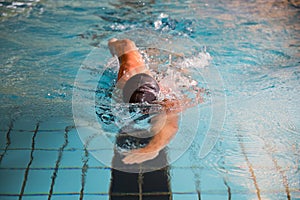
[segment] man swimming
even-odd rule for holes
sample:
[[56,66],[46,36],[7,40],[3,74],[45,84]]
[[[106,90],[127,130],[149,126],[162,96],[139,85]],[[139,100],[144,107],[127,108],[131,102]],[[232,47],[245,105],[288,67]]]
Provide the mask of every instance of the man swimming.
[[[194,106],[203,101],[198,91],[197,98],[192,103],[192,100],[188,98],[182,100],[170,99],[164,99],[158,102],[158,96],[160,92],[164,93],[167,90],[160,85],[153,77],[151,73],[147,68],[141,54],[139,52],[134,42],[128,39],[120,40],[114,38],[108,41],[108,46],[112,55],[117,56],[120,64],[117,81],[117,86],[122,92],[122,96],[124,103],[132,103],[151,106],[151,104],[157,104],[162,106],[163,113],[151,119],[151,131],[150,129],[151,138],[147,144],[141,148],[132,149],[132,150],[124,154],[126,156],[121,160],[126,164],[142,163],[146,161],[151,160],[158,156],[159,152],[170,142],[178,130],[179,113],[189,107]],[[150,109],[144,109],[146,114]]]

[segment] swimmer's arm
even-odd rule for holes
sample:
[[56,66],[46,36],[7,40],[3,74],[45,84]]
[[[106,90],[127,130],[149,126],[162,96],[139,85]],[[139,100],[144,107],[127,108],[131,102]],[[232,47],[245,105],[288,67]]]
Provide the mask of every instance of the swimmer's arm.
[[174,136],[178,130],[178,121],[179,117],[177,114],[171,113],[172,114],[168,114],[166,120],[165,124],[160,131],[156,134],[155,134],[151,140],[148,145],[143,148],[135,150],[132,151],[127,154],[123,160],[124,163],[127,164],[141,163],[145,161],[153,159],[158,156],[160,150],[164,148],[171,140]]
[[178,130],[178,122],[179,118],[178,114],[172,113],[168,113],[170,114],[167,114],[165,123],[163,127],[159,130],[157,134],[154,135],[154,136],[149,143],[144,149],[145,152],[148,152],[159,151],[165,147],[171,140],[174,136]]
[[[188,108],[195,106],[200,103],[203,102],[202,98],[200,94],[193,100],[187,97],[182,100],[169,100],[167,99],[160,103],[163,107],[166,112],[166,120],[164,124],[161,129],[157,128],[158,133],[154,135],[148,145],[143,148],[130,151],[123,160],[124,163],[127,164],[141,163],[145,161],[153,159],[158,156],[160,150],[164,148],[171,140],[178,131],[178,122],[179,118],[178,113],[183,111]],[[156,126],[151,130],[156,132]]]
[[196,106],[201,103],[203,103],[203,99],[201,95],[200,96],[201,92],[198,92],[196,97],[197,98],[193,99],[186,97],[180,100],[174,99],[166,99],[159,103],[167,113],[177,113],[182,112],[189,108]]
[[[177,99],[166,99],[154,103],[161,105],[164,111],[168,113],[169,112],[178,113],[184,111],[189,108],[196,106],[204,102],[203,97],[200,95],[206,92],[205,89],[196,87],[193,88],[193,93],[196,92],[196,96],[194,98],[190,98],[186,96],[185,96],[179,100]],[[167,94],[170,92],[168,88],[166,88],[161,85],[160,84],[161,91],[163,94]]]

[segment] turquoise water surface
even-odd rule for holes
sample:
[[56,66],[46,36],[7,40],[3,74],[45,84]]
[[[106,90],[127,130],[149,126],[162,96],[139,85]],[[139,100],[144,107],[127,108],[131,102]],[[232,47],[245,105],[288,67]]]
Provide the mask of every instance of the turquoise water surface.
[[[297,0],[209,1],[157,1],[153,0],[137,1],[124,0],[104,1],[89,0],[85,1],[69,0],[65,1],[31,0],[18,1],[0,0],[0,78],[1,82],[0,89],[0,199],[87,199],[111,199],[110,185],[115,178],[111,174],[111,166],[112,152],[110,148],[89,149],[74,119],[72,101],[77,88],[95,96],[99,90],[85,90],[81,86],[86,86],[91,83],[91,79],[84,79],[81,85],[77,85],[80,72],[86,72],[85,78],[90,77],[99,78],[110,60],[109,52],[106,46],[107,40],[113,37],[129,37],[145,48],[155,42],[156,47],[187,55],[186,65],[191,66],[191,77],[199,82],[200,86],[207,88],[211,96],[207,97],[206,102],[182,114],[178,136],[186,139],[171,144],[168,155],[173,162],[165,169],[167,173],[168,197],[176,200],[203,199],[248,199],[300,199],[300,130],[300,93],[300,47],[300,4]],[[147,199],[153,191],[145,192],[146,184],[142,184],[141,175],[137,182],[140,187],[136,195],[138,199]],[[104,82],[113,83],[114,69],[102,76]],[[134,194],[126,192],[118,194],[121,199],[133,199]],[[109,124],[103,124],[104,130],[113,132]],[[157,42],[160,38],[173,38],[164,43]],[[98,149],[106,162],[97,156]],[[180,149],[180,143],[185,144],[186,149]],[[101,115],[105,121],[109,115]],[[207,150],[205,155],[200,153],[203,149]],[[101,101],[99,105],[108,105]]]

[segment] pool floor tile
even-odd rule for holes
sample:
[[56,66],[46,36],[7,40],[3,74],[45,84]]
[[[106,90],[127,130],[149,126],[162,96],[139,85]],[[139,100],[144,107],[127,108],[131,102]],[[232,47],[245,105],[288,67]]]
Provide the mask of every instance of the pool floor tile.
[[[172,159],[175,159],[175,155],[177,155],[178,157],[172,164],[171,162],[172,166],[177,167],[187,167],[191,165],[190,155],[191,154],[187,151],[183,153],[182,154],[183,150],[177,149],[169,149],[168,152],[168,157]],[[180,156],[178,156],[179,154]]]
[[24,131],[32,131],[36,130],[38,123],[37,121],[30,119],[23,118],[21,119],[16,121],[12,123],[12,128],[13,130]]
[[31,165],[31,168],[45,168],[47,169],[54,168],[56,164],[58,157],[59,152],[57,151],[47,151],[36,150],[33,154],[33,161]]
[[60,167],[81,167],[83,166],[84,152],[83,150],[77,150],[73,151],[64,151],[62,154],[62,159],[60,163]]
[[[269,192],[267,192],[263,194],[260,194],[260,198],[263,199],[271,200],[275,199],[282,200],[280,199],[285,200],[290,200],[287,197],[286,193],[285,192],[285,191],[280,192],[282,193],[278,193],[278,191],[275,192],[271,191]],[[295,199],[297,198],[290,198],[294,200]]]
[[39,126],[39,130],[62,130],[64,131],[68,126],[68,128],[73,126],[74,122],[73,123],[73,119],[60,119],[62,120],[55,118],[51,118],[46,121],[44,121],[40,122]]
[[84,192],[89,193],[107,193],[109,192],[110,182],[111,171],[108,169],[88,169],[86,176],[85,183],[85,188]]
[[1,156],[3,151],[4,152],[5,147],[6,149],[7,143],[7,131],[4,131],[0,130],[0,154]]
[[195,183],[195,179],[194,175],[190,169],[184,168],[182,169],[180,168],[170,169],[171,183],[172,192],[178,193],[176,192],[196,192]]
[[[231,196],[231,200],[255,200],[259,199],[257,195],[254,193],[247,194],[241,193],[242,194],[237,193],[233,193]],[[268,200],[273,200],[271,199],[265,199]]]
[[65,142],[65,134],[62,130],[62,132],[57,131],[53,132],[38,132],[35,139],[35,148],[38,149],[58,149],[62,147],[62,146]]
[[10,137],[11,144],[9,145],[9,149],[26,149],[31,150],[32,146],[32,144],[33,132],[20,132],[12,130],[10,133],[9,137]]
[[83,200],[109,200],[109,196],[107,195],[84,195],[84,196]]
[[25,196],[27,194],[39,194],[43,193],[47,194],[49,192],[52,180],[53,170],[30,170],[29,172],[28,179],[26,185],[26,187],[24,192]]
[[[80,195],[74,194],[70,195],[66,194],[67,195],[53,195],[51,199],[52,200],[77,200],[79,199]],[[84,200],[86,200],[85,197]]]
[[105,164],[98,160],[90,153],[88,155],[88,163],[89,167],[102,168],[107,167]]
[[12,123],[9,119],[2,117],[2,119],[0,121],[0,133],[4,132],[8,132],[6,131],[9,130],[9,128]]
[[227,200],[230,198],[226,195],[222,194],[202,194],[201,192],[201,200],[203,199],[204,200]]
[[31,151],[29,150],[21,150],[23,151],[15,150],[8,150],[4,156],[3,157],[1,164],[1,168],[26,168],[29,162],[30,158]]
[[26,195],[22,197],[22,200],[48,200],[48,195]]
[[0,196],[0,199],[3,200],[17,200],[20,198],[17,196]]
[[243,174],[246,178],[243,179],[243,181],[241,181],[240,177],[241,176],[232,174],[232,175],[228,177],[228,185],[229,185],[231,189],[231,193],[234,194],[239,194],[250,193],[251,195],[251,191],[255,191],[256,189],[253,180],[250,175],[246,174]]
[[[0,178],[1,176],[0,183],[0,194],[14,194],[18,195],[20,192],[22,187],[25,171],[26,170],[15,170],[5,169],[1,169],[0,172]],[[0,195],[0,199],[2,200],[2,198]],[[9,198],[11,198],[10,196]],[[15,198],[17,198],[16,196]]]
[[78,148],[83,149],[84,147],[84,145],[79,136],[76,129],[75,128],[71,129],[68,133],[68,144],[67,148],[71,148],[78,149]]
[[212,170],[201,170],[200,179],[200,186],[201,192],[209,191],[213,191],[220,192],[226,195],[227,195],[227,190],[223,177],[222,177],[216,172]]
[[75,169],[73,170],[58,170],[57,176],[55,180],[54,188],[53,193],[79,193],[81,189],[82,175],[82,170],[80,169]]
[[173,199],[171,200],[198,200],[199,198],[198,199],[198,194],[173,194]]

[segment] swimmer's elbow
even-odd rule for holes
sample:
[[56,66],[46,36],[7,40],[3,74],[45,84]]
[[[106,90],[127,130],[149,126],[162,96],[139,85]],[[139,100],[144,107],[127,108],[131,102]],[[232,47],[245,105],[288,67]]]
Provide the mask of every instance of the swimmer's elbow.
[[167,126],[170,128],[174,129],[178,129],[179,127],[178,122],[179,118],[178,114],[169,114],[167,118]]
[[168,128],[171,130],[176,131],[179,129],[178,123],[174,123],[170,125],[169,126]]
[[165,134],[170,135],[171,135],[172,138],[174,134],[175,135],[179,128],[178,123],[169,123],[168,125],[164,127],[164,130]]

